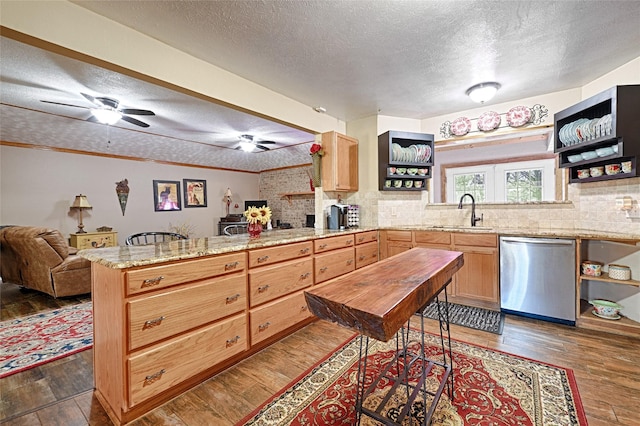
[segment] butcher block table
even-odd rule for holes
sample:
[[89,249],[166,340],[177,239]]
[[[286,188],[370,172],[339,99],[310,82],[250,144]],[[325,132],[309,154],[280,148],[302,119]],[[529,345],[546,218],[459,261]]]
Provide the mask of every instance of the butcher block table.
[[[447,365],[442,330],[449,331],[446,289],[456,271],[463,267],[463,252],[423,248],[414,248],[330,281],[323,285],[305,292],[305,297],[310,311],[316,316],[359,332],[361,337],[358,377],[359,384],[356,406],[359,424],[362,413],[387,425],[401,424],[417,396],[422,395],[425,401],[423,425],[428,425],[449,376],[452,383],[451,365]],[[408,333],[409,321],[417,312],[421,312],[434,299],[438,300],[443,363],[430,360],[425,357],[423,340],[417,353],[408,349]],[[389,372],[385,369],[374,383],[365,389],[365,378],[369,338],[386,342],[395,337],[398,341],[398,349],[392,364],[398,363],[403,366],[393,378],[388,376]],[[369,394],[373,392],[379,380],[388,380],[394,383],[389,393],[396,392],[397,386],[404,385],[407,389],[407,403],[395,422],[382,414],[384,400],[374,411],[362,405]],[[438,389],[434,392],[427,391],[425,381],[431,370],[436,364],[444,370]],[[410,384],[408,379],[409,369],[416,363],[423,363],[419,368],[421,372],[416,383]],[[434,396],[427,413],[427,395]],[[438,296],[442,291],[445,296],[444,304],[440,303]],[[424,320],[420,314],[421,333],[424,333]],[[449,357],[451,352],[449,344]]]

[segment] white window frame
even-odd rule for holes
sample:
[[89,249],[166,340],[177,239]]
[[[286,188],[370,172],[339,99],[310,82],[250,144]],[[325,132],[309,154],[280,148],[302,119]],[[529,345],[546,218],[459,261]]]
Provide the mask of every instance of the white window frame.
[[455,193],[454,182],[454,177],[456,174],[485,173],[486,179],[486,198],[485,202],[490,203],[507,203],[507,199],[505,179],[507,172],[530,169],[543,169],[543,174],[542,201],[555,201],[555,179],[556,163],[554,158],[549,159],[540,159],[520,161],[506,162],[491,164],[454,167],[447,167],[445,172],[446,182],[446,203],[456,203],[460,200],[453,200],[453,194]]

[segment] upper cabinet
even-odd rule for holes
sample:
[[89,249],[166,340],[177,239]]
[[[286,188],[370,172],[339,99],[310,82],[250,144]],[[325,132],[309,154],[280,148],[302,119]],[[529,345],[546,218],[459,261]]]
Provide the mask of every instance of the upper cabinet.
[[569,178],[571,183],[626,178],[640,176],[640,168],[638,164],[640,157],[640,121],[637,114],[640,109],[640,84],[614,87],[585,100],[554,115],[555,152],[559,154],[559,167],[569,169]]
[[386,191],[420,191],[426,189],[426,179],[431,178],[434,161],[434,136],[430,134],[395,131],[389,131],[378,136],[379,190]]
[[354,192],[358,191],[358,140],[354,138],[334,132],[322,133],[322,146],[324,153],[322,160],[322,191]]

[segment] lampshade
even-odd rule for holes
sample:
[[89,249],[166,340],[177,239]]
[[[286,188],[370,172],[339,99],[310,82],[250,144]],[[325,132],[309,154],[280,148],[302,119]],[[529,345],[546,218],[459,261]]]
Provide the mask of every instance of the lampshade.
[[224,194],[225,197],[229,197],[229,199],[232,195],[230,188],[227,188],[227,189]]
[[498,83],[494,82],[485,82],[473,86],[468,89],[466,93],[473,101],[479,103],[483,103],[487,102],[493,98],[498,90],[502,86]]
[[92,109],[91,111],[93,116],[100,122],[104,124],[112,125],[122,118],[122,114],[116,110],[110,109]]
[[92,208],[92,207],[89,203],[85,195],[80,194],[76,196],[73,203],[71,207],[74,208]]

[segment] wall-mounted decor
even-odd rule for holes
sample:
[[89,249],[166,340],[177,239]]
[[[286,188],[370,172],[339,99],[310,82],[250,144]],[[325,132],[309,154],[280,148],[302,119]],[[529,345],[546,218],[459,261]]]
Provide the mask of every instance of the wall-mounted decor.
[[206,180],[187,179],[183,179],[184,199],[184,204],[185,208],[196,207],[207,207],[206,188]]
[[[531,107],[521,106],[514,107],[505,113],[498,113],[494,111],[488,111],[483,113],[477,118],[459,117],[452,121],[447,121],[442,124],[440,129],[440,133],[443,138],[460,137],[464,136],[475,131],[485,133],[493,131],[499,128],[508,127],[514,128],[523,127],[529,125],[538,125],[544,121],[548,114],[548,109],[543,105],[537,104]],[[473,130],[474,123],[477,130]],[[504,115],[505,121],[502,120],[502,115]]]
[[116,182],[116,191],[118,198],[123,217],[124,216],[127,202],[129,193],[128,181],[125,177],[122,181]]
[[153,180],[154,204],[155,211],[177,211],[181,210],[180,181],[175,181]]

